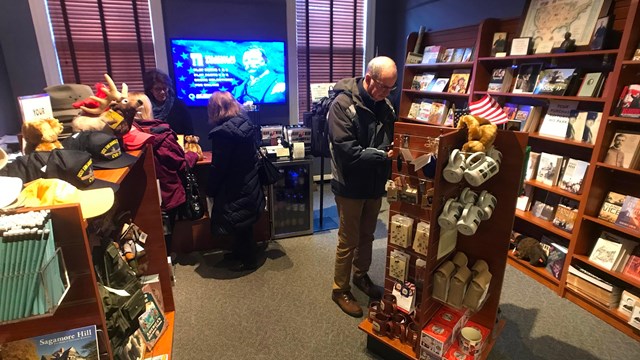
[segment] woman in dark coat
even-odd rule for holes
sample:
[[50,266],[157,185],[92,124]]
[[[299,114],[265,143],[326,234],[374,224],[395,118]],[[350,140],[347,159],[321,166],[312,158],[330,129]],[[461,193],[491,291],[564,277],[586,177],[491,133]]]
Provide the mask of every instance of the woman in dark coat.
[[253,234],[253,227],[265,205],[264,196],[256,168],[257,155],[256,135],[259,130],[248,118],[240,105],[229,92],[215,92],[208,101],[208,115],[210,124],[214,126],[208,135],[212,142],[212,153],[211,172],[207,189],[209,196],[213,198],[213,207],[211,213],[211,225],[213,234],[231,234],[234,238],[232,255],[240,260],[240,264],[231,269],[240,271],[255,269],[257,265],[256,253],[257,247]]

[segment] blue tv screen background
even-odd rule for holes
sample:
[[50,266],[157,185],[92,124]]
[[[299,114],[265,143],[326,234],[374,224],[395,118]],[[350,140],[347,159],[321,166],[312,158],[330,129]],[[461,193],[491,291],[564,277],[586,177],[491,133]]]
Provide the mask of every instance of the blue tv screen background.
[[[215,91],[229,91],[242,103],[249,100],[257,104],[282,104],[286,102],[287,94],[285,79],[285,70],[286,66],[284,42],[266,41],[236,41],[171,39],[174,80],[176,88],[176,96],[190,106],[206,106],[209,98]],[[254,48],[260,48],[268,60],[266,66],[269,71],[268,76],[261,77],[256,83],[256,87],[245,87],[245,83],[251,77],[243,64],[243,56],[246,50]]]

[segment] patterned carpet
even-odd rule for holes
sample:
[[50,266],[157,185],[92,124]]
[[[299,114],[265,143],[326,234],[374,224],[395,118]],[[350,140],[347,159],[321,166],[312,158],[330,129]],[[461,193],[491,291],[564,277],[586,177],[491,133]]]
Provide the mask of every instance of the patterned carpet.
[[[255,272],[240,275],[227,271],[221,252],[180,254],[176,270],[177,282],[174,292],[176,303],[176,318],[173,359],[229,359],[378,359],[366,351],[366,335],[356,328],[360,321],[343,314],[330,298],[337,229],[313,235],[279,240],[270,244],[262,260],[262,266]],[[501,302],[502,315],[508,322],[488,360],[568,359],[584,360],[599,359],[640,359],[640,344],[567,300],[560,298],[549,290],[508,265],[506,273]],[[374,282],[381,283],[384,273],[384,262],[388,213],[383,204],[374,245],[374,262],[370,274]],[[326,188],[325,207],[334,205],[330,190]],[[364,307],[367,297],[356,289],[354,294]]]

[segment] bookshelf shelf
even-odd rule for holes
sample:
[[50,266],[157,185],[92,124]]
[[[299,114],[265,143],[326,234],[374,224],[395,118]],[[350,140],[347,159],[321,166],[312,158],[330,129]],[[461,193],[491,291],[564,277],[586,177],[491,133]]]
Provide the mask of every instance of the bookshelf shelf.
[[582,198],[582,194],[575,194],[564,190],[556,186],[550,186],[541,182],[533,180],[525,180],[525,184],[544,190],[572,199],[580,201]]
[[555,292],[559,292],[559,280],[553,276],[543,267],[537,267],[530,265],[527,261],[519,259],[515,256],[513,254],[511,250],[508,250],[508,263],[515,268],[526,274],[530,276],[543,285],[547,286],[550,289]]
[[636,287],[640,287],[640,281],[636,280],[635,279],[620,272],[608,270],[590,261],[588,256],[575,254],[574,253],[573,258],[579,261],[589,265],[600,270],[617,279]]
[[564,53],[559,53],[555,54],[551,53],[547,54],[537,54],[517,56],[493,57],[482,57],[478,58],[478,62],[509,62],[507,61],[526,62],[532,60],[548,60],[556,58],[568,58],[589,57],[600,56],[617,55],[619,49],[610,49],[606,50],[583,51]]
[[452,93],[446,92],[439,92],[421,91],[417,90],[403,89],[402,91],[405,93],[417,96],[425,96],[446,97],[451,97],[468,98],[469,94]]
[[498,92],[474,91],[473,94],[476,95],[482,95],[489,94],[492,96],[513,97],[522,98],[527,98],[547,100],[558,100],[577,101],[584,102],[603,103],[607,101],[605,98],[583,97],[573,96],[543,95],[524,93]]
[[636,238],[640,238],[640,232],[623,226],[620,226],[593,216],[584,215],[583,218],[588,221],[599,224],[600,225],[619,232],[632,236]]
[[617,116],[611,116],[607,118],[610,121],[626,123],[639,124],[640,124],[640,118],[621,117]]
[[625,319],[616,309],[609,309],[572,289],[566,287],[565,297],[576,304],[608,323],[637,341],[640,341],[640,333],[627,323],[629,319]]
[[542,135],[536,132],[537,133],[530,133],[528,137],[557,143],[559,143],[579,147],[593,149],[595,145],[587,143],[575,141],[564,138],[559,137],[555,137],[547,135]]
[[619,167],[601,162],[597,162],[595,167],[605,168],[607,169],[630,174],[635,175],[640,175],[640,170],[624,168]]
[[472,62],[461,62],[457,63],[446,63],[424,64],[405,64],[405,68],[409,68],[413,70],[419,70],[442,69],[447,69],[468,68],[472,68],[474,63]]
[[640,65],[640,61],[628,60],[624,60],[623,62],[622,60],[622,65]]
[[553,233],[566,239],[571,240],[572,234],[564,231],[554,226],[552,222],[541,219],[535,216],[529,211],[525,212],[515,209],[515,215],[516,217],[528,222],[537,226]]

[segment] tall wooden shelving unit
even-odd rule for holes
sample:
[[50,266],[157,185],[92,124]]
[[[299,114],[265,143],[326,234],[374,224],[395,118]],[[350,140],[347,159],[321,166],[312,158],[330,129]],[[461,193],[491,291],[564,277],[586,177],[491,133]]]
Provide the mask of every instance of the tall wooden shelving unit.
[[[29,319],[0,326],[0,343],[8,342],[89,325],[97,325],[101,358],[113,359],[113,353],[107,337],[107,329],[103,306],[98,289],[95,271],[91,253],[91,247],[86,233],[87,223],[82,217],[79,205],[71,204],[50,207],[56,246],[61,248],[70,279],[70,290],[52,316]],[[146,265],[145,274],[159,274],[168,329],[159,340],[152,351],[147,353],[146,357],[172,353],[175,306],[163,233],[159,196],[156,178],[152,147],[148,145],[144,150],[131,153],[139,158],[131,167],[107,170],[95,170],[95,177],[120,184],[120,189],[115,193],[116,205],[121,209],[130,210],[135,224],[149,235],[145,245],[146,259],[141,262],[141,269]],[[27,211],[39,209],[24,209]]]

